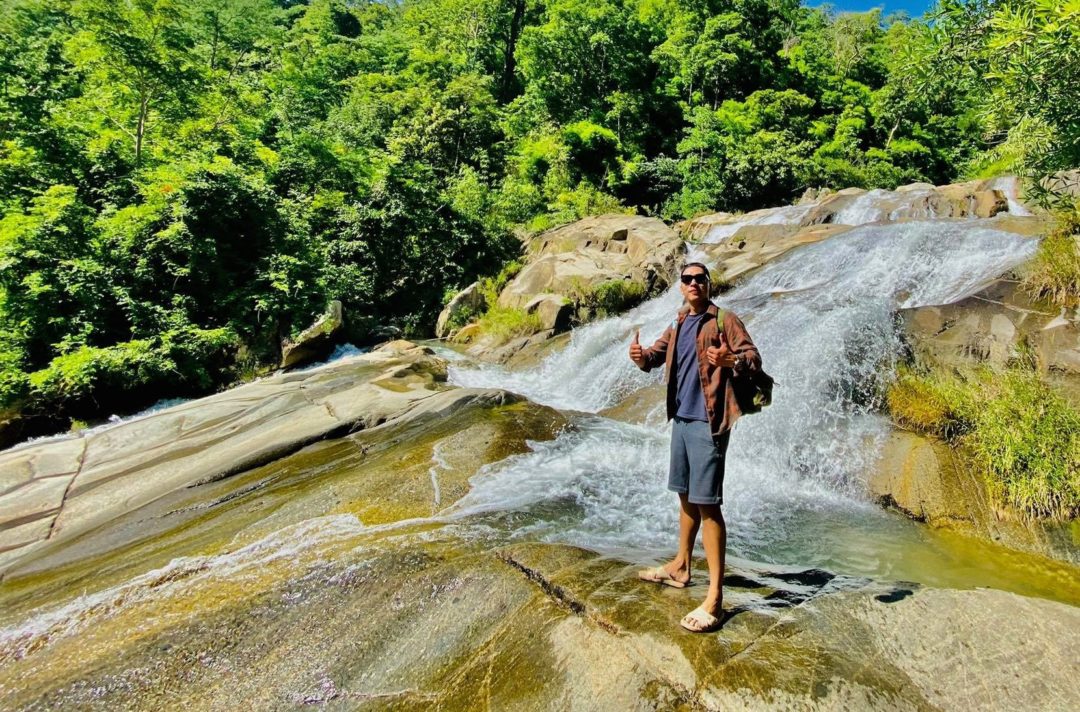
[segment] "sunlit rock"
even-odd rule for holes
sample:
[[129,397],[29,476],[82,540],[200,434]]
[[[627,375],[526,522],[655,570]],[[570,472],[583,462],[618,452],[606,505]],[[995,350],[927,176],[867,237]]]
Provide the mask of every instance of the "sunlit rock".
[[638,284],[644,294],[653,294],[669,285],[682,250],[682,242],[676,233],[659,219],[624,215],[604,215],[587,218],[546,232],[534,238],[526,248],[527,264],[499,294],[499,304],[505,307],[522,308],[540,294],[552,294],[573,297],[576,292],[590,289],[610,280],[629,280]]
[[452,330],[451,325],[456,322],[467,322],[468,318],[486,310],[489,306],[478,281],[473,283],[455,295],[446,305],[440,314],[436,323],[435,332],[436,337],[441,338],[449,336]]
[[[213,482],[279,459],[321,439],[432,414],[453,412],[461,403],[477,397],[477,392],[445,388],[446,364],[428,349],[398,340],[369,353],[311,370],[277,375],[208,398],[192,401],[108,428],[65,439],[28,444],[0,453],[0,481],[5,484],[0,502],[0,571],[32,550],[55,546],[182,488]],[[48,526],[25,526],[44,521]]]
[[298,335],[295,341],[287,340],[282,344],[282,355],[281,368],[287,369],[322,360],[329,356],[336,344],[340,342],[343,335],[344,321],[341,301],[333,300],[326,314],[322,315],[317,321]]
[[1003,368],[1022,356],[1022,351],[1030,350],[1035,366],[1075,404],[1080,405],[1080,324],[1073,313],[1040,303],[1029,296],[1015,278],[1003,277],[969,298],[947,305],[922,307],[902,312],[905,332],[917,357],[927,363],[946,368],[985,365]]
[[1080,548],[1074,543],[1069,522],[1031,520],[1008,507],[993,502],[983,480],[968,469],[948,445],[929,436],[898,430],[892,432],[882,448],[880,461],[867,477],[868,491],[881,503],[929,525],[992,541],[1012,549],[1034,553],[1074,564],[1080,564]]
[[[457,539],[446,530],[403,529],[390,536],[351,525],[342,517],[308,522],[227,554],[187,561],[101,593],[93,604],[69,609],[79,622],[67,629],[42,627],[20,639],[0,641],[0,681],[10,706],[124,709],[270,707],[312,705],[458,710],[667,709],[983,709],[996,707],[1049,709],[1080,694],[1080,682],[1071,671],[1080,643],[1068,632],[1080,626],[1080,611],[1072,606],[995,591],[934,590],[910,584],[880,584],[815,569],[761,565],[728,567],[725,625],[719,634],[695,635],[678,628],[678,619],[699,602],[701,591],[667,589],[638,582],[631,565],[581,549],[553,544],[519,544],[495,548]],[[295,542],[288,557],[272,556],[289,539]]]

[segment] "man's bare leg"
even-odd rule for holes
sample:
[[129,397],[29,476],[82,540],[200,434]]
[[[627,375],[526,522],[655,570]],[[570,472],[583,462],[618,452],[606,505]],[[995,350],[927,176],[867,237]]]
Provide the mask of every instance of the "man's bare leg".
[[709,588],[705,601],[702,606],[709,614],[721,617],[722,589],[726,549],[726,526],[720,505],[698,505],[702,527],[702,538],[709,570]]
[[675,558],[664,567],[675,580],[685,583],[690,580],[690,569],[694,545],[701,522],[701,515],[698,505],[689,503],[687,494],[679,493],[680,509],[680,525],[678,551]]

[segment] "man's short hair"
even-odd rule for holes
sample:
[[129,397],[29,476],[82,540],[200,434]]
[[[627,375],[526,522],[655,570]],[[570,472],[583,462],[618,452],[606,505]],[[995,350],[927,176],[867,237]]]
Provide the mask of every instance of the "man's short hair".
[[709,268],[705,265],[699,262],[692,262],[684,265],[683,266],[680,271],[680,277],[689,267],[697,267],[702,269],[706,277],[711,281],[711,276]]

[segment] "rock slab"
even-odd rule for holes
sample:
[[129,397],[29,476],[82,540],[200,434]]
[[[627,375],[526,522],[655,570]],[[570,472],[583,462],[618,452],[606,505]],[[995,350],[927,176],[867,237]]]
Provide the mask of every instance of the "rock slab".
[[969,368],[981,365],[1003,368],[1029,350],[1041,372],[1076,406],[1080,408],[1080,314],[1038,303],[1027,295],[1016,278],[1007,276],[997,280],[973,296],[949,305],[920,307],[902,312],[904,331],[916,357],[924,363],[941,368]]
[[931,437],[895,429],[887,439],[877,466],[866,476],[869,493],[883,504],[934,527],[946,528],[965,535],[992,541],[1004,546],[1075,564],[1080,564],[1080,547],[1074,539],[1069,522],[1030,521],[1013,511],[994,506],[984,483],[977,475],[969,471],[948,445]]
[[428,349],[398,340],[384,345],[374,351],[311,370],[282,374],[76,437],[29,443],[0,453],[0,574],[21,556],[41,546],[65,541],[179,488],[220,479],[273,460],[320,439],[367,428],[445,405],[442,401],[460,397],[458,391],[445,395],[446,364]]

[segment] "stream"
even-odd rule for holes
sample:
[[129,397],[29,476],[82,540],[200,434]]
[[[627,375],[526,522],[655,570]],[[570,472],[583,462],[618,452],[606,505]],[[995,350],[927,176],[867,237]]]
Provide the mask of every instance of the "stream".
[[[166,497],[84,537],[0,586],[0,706],[23,709],[112,708],[113,699],[152,709],[155,695],[187,697],[195,707],[219,708],[263,694],[271,707],[345,700],[335,681],[376,677],[391,695],[424,708],[426,697],[409,687],[410,670],[443,670],[445,657],[472,653],[450,648],[465,633],[434,633],[397,619],[408,643],[386,652],[365,622],[408,611],[454,628],[454,606],[470,600],[469,616],[500,599],[494,589],[469,592],[470,570],[481,570],[505,547],[549,545],[563,557],[573,547],[600,555],[619,586],[631,578],[617,569],[661,562],[673,551],[677,526],[676,497],[665,489],[670,429],[664,414],[661,368],[644,374],[629,361],[626,350],[636,328],[647,346],[669,325],[682,299],[675,287],[627,312],[575,329],[567,346],[529,369],[511,370],[479,363],[437,342],[428,345],[449,362],[449,382],[458,387],[507,389],[553,411],[527,404],[446,418],[418,430],[362,433],[317,444],[270,464]],[[994,229],[988,220],[923,220],[862,224],[884,218],[869,192],[838,215],[856,228],[778,257],[715,300],[742,317],[776,383],[773,405],[739,421],[730,442],[724,496],[730,567],[752,579],[762,571],[809,571],[841,590],[875,582],[953,589],[993,589],[1080,605],[1074,567],[913,522],[872,502],[865,485],[891,429],[881,401],[904,349],[896,324],[897,310],[959,301],[1032,256],[1036,241]],[[707,245],[727,241],[744,224],[799,224],[807,208],[795,206],[753,213],[713,229],[689,249],[688,259],[707,261]],[[459,561],[471,562],[458,573],[416,580],[418,573]],[[422,510],[392,506],[418,488],[426,492]],[[735,593],[748,609],[773,605],[756,594]],[[198,680],[233,679],[226,693],[198,686]],[[235,673],[268,659],[272,667],[245,678]]]

